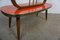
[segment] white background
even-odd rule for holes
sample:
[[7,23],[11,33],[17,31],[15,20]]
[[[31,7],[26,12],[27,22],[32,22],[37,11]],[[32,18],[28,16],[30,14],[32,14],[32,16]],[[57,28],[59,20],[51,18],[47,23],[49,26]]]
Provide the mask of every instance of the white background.
[[[47,0],[47,3],[49,3],[53,5],[52,8],[49,9],[49,13],[59,13],[60,15],[60,0]],[[0,7],[11,4],[11,0],[0,0]],[[16,0],[18,4],[19,3],[24,3],[30,1],[28,0],[18,0],[20,1]],[[40,1],[42,0],[38,0],[38,2]],[[33,0],[31,0],[31,1],[32,1]]]

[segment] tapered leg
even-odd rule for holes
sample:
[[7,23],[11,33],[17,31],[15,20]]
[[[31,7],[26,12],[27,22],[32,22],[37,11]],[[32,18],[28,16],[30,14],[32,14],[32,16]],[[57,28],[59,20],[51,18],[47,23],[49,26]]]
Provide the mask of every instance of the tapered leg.
[[38,12],[37,11],[36,16],[38,16]]
[[9,18],[9,28],[11,28],[11,22],[12,18],[10,16]]
[[47,20],[47,16],[48,10],[46,10],[45,13],[46,20]]
[[16,21],[17,33],[17,40],[20,40],[20,17],[16,17]]

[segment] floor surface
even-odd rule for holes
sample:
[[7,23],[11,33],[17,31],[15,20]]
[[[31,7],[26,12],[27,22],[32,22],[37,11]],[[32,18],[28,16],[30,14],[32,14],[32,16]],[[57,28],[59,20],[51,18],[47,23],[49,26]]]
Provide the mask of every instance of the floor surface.
[[[22,34],[21,39],[22,40],[60,40],[60,14],[48,14],[48,20],[46,22],[45,17],[45,15],[43,14],[39,14],[39,16],[36,16],[34,13],[33,15],[25,16],[21,16],[21,23],[20,21],[21,25],[21,30],[20,28],[21,32],[21,36]],[[16,32],[16,24],[15,20],[16,22],[15,18],[12,18],[12,25],[10,26],[12,26],[9,30],[8,23],[8,17],[4,16],[1,12],[0,14],[0,40],[16,40],[17,37]]]

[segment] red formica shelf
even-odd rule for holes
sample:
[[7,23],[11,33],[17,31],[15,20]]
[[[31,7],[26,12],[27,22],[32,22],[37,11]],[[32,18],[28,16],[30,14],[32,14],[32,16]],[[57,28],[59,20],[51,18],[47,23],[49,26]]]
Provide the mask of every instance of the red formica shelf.
[[[27,14],[33,12],[41,11],[42,10],[49,9],[52,5],[48,3],[45,3],[45,5],[40,5],[29,7],[23,7],[20,9],[18,9],[12,5],[9,5],[1,7],[0,10],[7,14],[12,15],[20,15]],[[27,4],[22,4],[25,5]]]

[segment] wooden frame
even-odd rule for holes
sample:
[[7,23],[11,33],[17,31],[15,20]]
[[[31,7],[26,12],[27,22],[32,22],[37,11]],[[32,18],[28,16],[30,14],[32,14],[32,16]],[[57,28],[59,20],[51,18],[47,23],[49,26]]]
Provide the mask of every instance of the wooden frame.
[[[17,8],[22,8],[16,3],[16,0],[11,0],[12,3],[15,7],[17,7]],[[45,4],[47,0],[44,0],[42,4]],[[30,5],[30,0],[29,0],[29,5]],[[33,0],[33,4],[34,4],[34,0]],[[37,0],[36,0],[37,3]],[[40,5],[41,5],[41,4]],[[34,6],[34,5],[33,6]]]

